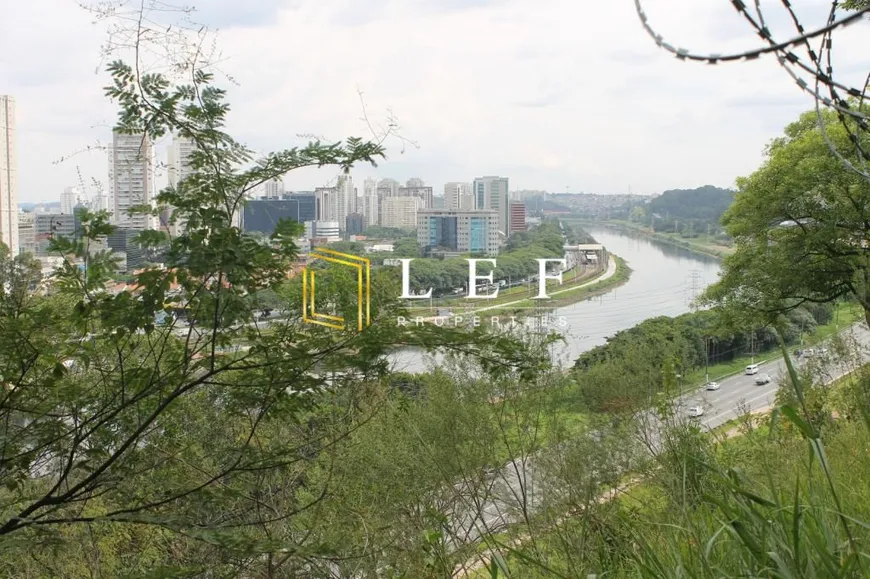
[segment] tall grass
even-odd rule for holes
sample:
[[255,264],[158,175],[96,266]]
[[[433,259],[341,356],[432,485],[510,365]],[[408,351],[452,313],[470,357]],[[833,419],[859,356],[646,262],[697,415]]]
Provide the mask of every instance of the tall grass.
[[610,504],[589,504],[583,512],[535,538],[534,549],[518,546],[505,549],[503,558],[493,559],[488,570],[489,577],[624,577],[657,578],[666,577],[711,578],[729,577],[836,578],[870,577],[870,420],[867,412],[853,414],[853,420],[840,420],[820,433],[804,395],[804,384],[781,341],[789,379],[782,387],[791,389],[790,403],[776,407],[764,428],[746,432],[740,439],[719,443],[688,422],[668,420],[661,434],[661,450],[653,460],[642,485]]

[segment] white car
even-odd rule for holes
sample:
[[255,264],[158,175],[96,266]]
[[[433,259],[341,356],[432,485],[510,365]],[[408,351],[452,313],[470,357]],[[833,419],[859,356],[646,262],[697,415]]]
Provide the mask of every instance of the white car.
[[758,385],[764,385],[770,383],[771,379],[769,375],[765,373],[766,374],[761,374],[756,377],[755,380],[755,384]]
[[697,404],[689,407],[687,411],[688,416],[695,418],[702,416],[704,413],[703,405]]
[[705,389],[709,391],[717,390],[722,386],[717,382],[713,381],[709,381],[705,386]]

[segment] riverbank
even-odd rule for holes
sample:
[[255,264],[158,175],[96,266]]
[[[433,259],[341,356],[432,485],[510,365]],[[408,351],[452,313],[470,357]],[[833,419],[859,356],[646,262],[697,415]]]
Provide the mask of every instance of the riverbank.
[[496,306],[490,306],[477,311],[486,311],[492,315],[504,314],[519,317],[531,309],[546,311],[588,300],[607,293],[629,281],[631,270],[623,259],[616,255],[609,254],[611,267],[604,274],[585,282],[569,287],[549,292],[551,299],[541,304],[532,299],[527,299]]
[[700,235],[695,238],[684,238],[674,234],[655,232],[651,229],[628,221],[616,220],[597,222],[586,222],[577,220],[578,223],[589,225],[593,224],[603,227],[625,232],[638,233],[649,238],[692,251],[696,253],[721,260],[733,252],[733,248],[716,243],[714,239],[708,239],[706,235]]
[[430,308],[414,308],[414,317],[422,317],[426,319],[433,319],[444,316],[445,311],[451,314],[460,314],[464,317],[477,315],[486,312],[488,316],[511,316],[519,318],[532,314],[546,311],[587,300],[613,290],[629,280],[631,271],[622,258],[610,253],[608,267],[590,276],[585,276],[559,286],[548,281],[548,294],[551,299],[539,301],[531,298],[537,293],[537,283],[527,288],[516,288],[516,291],[498,297],[499,302],[471,309],[468,299],[451,304],[437,304]]

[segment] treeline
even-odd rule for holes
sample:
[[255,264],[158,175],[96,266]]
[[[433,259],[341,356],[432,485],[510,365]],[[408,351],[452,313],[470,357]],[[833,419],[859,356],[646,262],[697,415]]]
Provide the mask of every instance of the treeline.
[[[576,361],[574,367],[575,376],[583,385],[580,395],[588,407],[602,411],[617,411],[635,407],[648,401],[650,395],[679,383],[679,377],[709,365],[728,362],[751,353],[763,355],[777,349],[778,342],[773,329],[766,327],[737,332],[723,328],[717,313],[711,309],[675,317],[660,317],[649,319],[634,327],[617,333],[608,339],[607,343],[582,354]],[[788,313],[783,335],[787,343],[798,342],[802,333],[813,333],[818,326],[832,322],[834,307],[831,303],[802,305]],[[626,374],[645,376],[646,389],[638,391],[633,380],[612,379]]]
[[723,241],[727,240],[720,222],[723,215],[733,201],[736,192],[708,185],[699,188],[684,190],[680,189],[665,191],[659,196],[644,204],[635,204],[627,206],[626,219],[650,228],[659,233],[673,233],[689,238],[705,235],[721,237]]

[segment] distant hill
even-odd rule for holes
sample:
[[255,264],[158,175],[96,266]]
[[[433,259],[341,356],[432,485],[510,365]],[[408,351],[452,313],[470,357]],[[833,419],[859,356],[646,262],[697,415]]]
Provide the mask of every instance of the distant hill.
[[717,222],[733,201],[735,192],[730,190],[707,185],[699,188],[685,190],[679,189],[666,191],[648,203],[648,212],[655,213],[666,219],[692,219],[709,220]]

